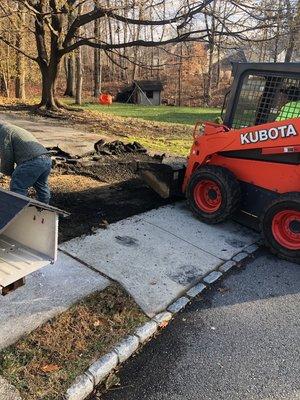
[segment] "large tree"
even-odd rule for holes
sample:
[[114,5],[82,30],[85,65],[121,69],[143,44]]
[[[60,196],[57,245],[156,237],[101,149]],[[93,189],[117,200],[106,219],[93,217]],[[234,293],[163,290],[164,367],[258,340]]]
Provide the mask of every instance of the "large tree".
[[[38,64],[41,75],[42,85],[42,95],[40,106],[49,109],[56,110],[61,106],[56,97],[56,83],[62,58],[82,46],[88,46],[99,49],[109,54],[131,47],[149,47],[204,38],[206,34],[205,30],[197,28],[197,22],[198,17],[213,0],[182,0],[178,2],[171,0],[163,0],[164,4],[170,2],[169,15],[160,18],[159,10],[162,2],[158,0],[153,6],[153,18],[146,17],[140,12],[142,3],[147,7],[146,0],[116,1],[68,0],[1,0],[1,8],[7,18],[12,18],[14,13],[20,4],[26,8],[31,20],[27,27],[27,34],[33,37],[35,44],[35,51],[31,54],[20,47],[5,34],[0,32],[0,40],[20,53]],[[134,39],[122,42],[104,39],[95,38],[90,28],[96,20],[110,20],[112,28],[116,26],[120,29],[134,30],[139,33]],[[148,29],[154,28],[158,31],[150,40],[147,35],[143,34]],[[161,36],[162,31],[167,33]],[[167,26],[170,29],[162,29]],[[82,8],[82,12],[77,11]]]

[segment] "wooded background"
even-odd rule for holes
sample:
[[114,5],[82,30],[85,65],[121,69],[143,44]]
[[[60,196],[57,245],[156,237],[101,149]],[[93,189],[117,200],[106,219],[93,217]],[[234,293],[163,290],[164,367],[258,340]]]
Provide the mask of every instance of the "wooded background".
[[41,96],[41,107],[57,109],[61,106],[58,98],[64,95],[72,97],[77,104],[98,97],[100,92],[109,92],[115,95],[120,88],[136,79],[160,79],[164,84],[163,100],[168,104],[187,105],[219,105],[229,84],[232,61],[253,61],[257,62],[300,61],[300,0],[208,0],[204,1],[182,0],[8,0],[1,0],[0,9],[0,95],[25,100]]

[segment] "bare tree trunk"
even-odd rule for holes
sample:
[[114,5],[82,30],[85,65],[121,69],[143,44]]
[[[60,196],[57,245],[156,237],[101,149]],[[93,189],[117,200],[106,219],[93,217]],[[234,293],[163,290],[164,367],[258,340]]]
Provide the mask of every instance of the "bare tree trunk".
[[82,93],[83,75],[82,56],[82,49],[80,46],[77,50],[76,63],[76,99],[75,104],[80,105],[82,104]]
[[281,1],[279,1],[278,6],[278,12],[276,22],[275,33],[274,44],[273,61],[276,62],[278,61],[279,45],[280,38],[281,34],[280,27],[281,29],[281,22],[283,18],[281,7]]
[[[94,87],[93,94],[95,98],[97,98],[101,92],[101,78],[102,72],[101,57],[101,53],[100,49],[95,48],[94,51]],[[100,21],[98,18],[94,23],[94,33],[95,41],[98,42],[101,40],[101,34]],[[96,8],[100,7],[100,0],[96,0],[95,8],[96,6]]]
[[226,17],[228,4],[228,0],[222,2],[223,7],[223,11],[221,8],[219,2],[219,12],[222,12],[221,28],[220,26],[218,30],[220,31],[220,33],[217,42],[217,65],[216,84],[218,89],[219,89],[221,84],[220,80],[221,72],[221,52],[222,44],[224,29],[226,22]]
[[[151,77],[155,76],[154,75],[154,53],[155,49],[153,47],[151,50],[151,60],[150,64],[151,68]],[[152,25],[150,28],[150,37],[151,41],[154,41],[154,29]],[[153,5],[151,1],[150,11],[149,9],[150,14],[149,16],[151,20],[153,18],[152,5]]]
[[101,52],[99,49],[95,49],[94,52],[94,97],[96,97],[97,98],[100,94],[102,90],[102,67],[101,56]]
[[[129,81],[128,72],[128,62],[126,59],[128,55],[127,50],[125,47],[123,50],[123,65],[124,67],[122,71],[121,78],[123,80]],[[128,26],[126,23],[125,26],[123,28],[123,41],[125,44],[128,40]],[[128,16],[128,0],[125,0],[125,5],[124,3],[125,8],[124,13],[124,17],[127,18]]]
[[11,49],[8,45],[7,47],[7,51],[6,64],[6,72],[4,76],[4,77],[6,88],[7,97],[9,98],[10,96],[10,90],[9,85],[11,74],[10,65],[9,61],[11,56]]
[[6,73],[0,72],[0,93],[3,93],[5,97],[9,98],[9,90],[7,80],[5,74]]
[[[111,43],[111,45],[114,41],[114,32],[111,20],[109,17],[107,21],[108,27],[109,43]],[[115,61],[115,55],[112,53],[111,52],[110,59],[111,67],[110,65],[111,71],[111,78],[110,78],[112,81],[115,80],[115,68],[116,70]],[[106,2],[108,9],[111,7],[111,3],[110,0],[106,0]]]
[[[76,65],[75,52],[73,51],[66,56],[66,89],[64,95],[66,96],[73,97],[75,96],[76,86]],[[77,12],[73,11],[68,15],[68,27],[70,27],[74,21],[76,17],[76,13]]]
[[[56,83],[61,60],[61,56],[59,52],[57,36],[51,32],[50,45],[51,43],[50,56],[48,53],[45,38],[45,31],[44,20],[42,14],[45,12],[44,3],[40,2],[35,6],[39,13],[35,16],[35,37],[38,56],[37,61],[40,69],[42,80],[42,92],[41,101],[39,107],[54,111],[59,109],[60,105],[55,96]],[[56,14],[52,16],[52,26],[55,30],[59,28],[59,19]]]
[[[139,48],[136,48],[136,50],[134,53],[134,62],[133,66],[132,79],[134,80],[137,78],[138,64]],[[134,40],[137,40],[140,35],[141,30],[141,26],[139,25],[135,27]],[[142,19],[144,15],[143,10],[143,4],[141,1],[139,4],[139,10],[138,19]]]
[[212,96],[213,64],[214,58],[213,60],[215,48],[215,31],[216,25],[215,27],[216,22],[215,17],[216,5],[216,1],[218,0],[214,0],[212,5],[211,16],[211,26],[209,26],[209,23],[207,17],[205,16],[206,27],[208,34],[208,42],[209,52],[208,69],[207,78],[206,91],[204,94],[205,104],[210,105],[211,100]]
[[[16,68],[15,91],[15,97],[25,101],[26,95],[25,88],[26,82],[25,57],[19,52],[17,52],[16,57]],[[23,9],[19,3],[18,7],[19,11],[20,25],[19,30],[16,35],[16,46],[22,50],[24,50],[24,33],[23,29],[26,22],[26,15]]]
[[[83,74],[82,51],[82,47],[77,48],[76,57],[76,97],[75,104],[80,105],[82,104],[82,94]],[[78,8],[78,15],[82,15],[81,14],[83,10],[83,6],[81,4]],[[80,31],[78,34],[80,35]]]
[[180,55],[178,71],[178,106],[181,106],[182,104],[182,75],[183,53],[183,45],[181,42],[180,47]]
[[66,83],[67,83],[65,92],[64,96],[74,97],[75,95],[75,89],[76,85],[75,78],[76,66],[75,53],[73,52],[67,56],[66,61]]
[[40,106],[50,110],[57,110],[59,107],[55,94],[56,83],[60,64],[60,60],[53,59],[50,65],[44,64],[40,64],[40,68],[42,77],[42,96]]
[[15,90],[15,97],[21,100],[25,100],[26,98],[26,79],[25,62],[24,57],[18,53],[16,63],[16,71]]
[[286,0],[287,10],[288,14],[288,18],[287,18],[289,26],[290,31],[288,41],[288,45],[285,57],[285,62],[290,62],[292,59],[295,47],[296,40],[299,36],[300,32],[300,0],[298,0],[296,9],[296,13],[294,14],[292,5],[290,0]]

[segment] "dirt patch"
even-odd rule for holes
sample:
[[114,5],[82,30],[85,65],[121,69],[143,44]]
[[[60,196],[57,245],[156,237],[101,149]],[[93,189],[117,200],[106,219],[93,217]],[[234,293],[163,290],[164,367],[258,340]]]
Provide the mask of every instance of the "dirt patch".
[[130,296],[117,286],[113,285],[101,292],[95,293],[45,324],[15,344],[0,353],[0,366],[1,374],[12,384],[18,388],[24,400],[58,400],[63,398],[63,394],[77,376],[85,371],[91,363],[111,349],[120,339],[129,334],[139,325],[144,323],[147,319],[137,306]]
[[[120,141],[106,142],[102,141],[95,143],[95,151],[82,156],[70,155],[57,147],[51,148],[53,163],[53,170],[49,180],[52,196],[50,204],[70,213],[69,217],[61,218],[59,226],[59,242],[63,242],[82,235],[94,233],[97,228],[105,228],[109,224],[169,203],[169,200],[164,200],[144,183],[137,175],[137,162],[162,162],[162,156],[153,157],[148,154],[146,149],[137,142],[126,144]],[[0,186],[9,189],[9,178],[4,177],[0,181]],[[28,194],[34,196],[34,189]]]
[[[69,217],[60,219],[59,228],[59,241],[60,243],[85,234],[92,234],[96,229],[106,227],[106,221],[109,224],[140,213],[168,204],[169,201],[164,200],[152,190],[145,185],[135,174],[135,167],[129,162],[120,162],[106,160],[106,162],[88,166],[81,168],[72,166],[73,169],[66,171],[61,167],[54,170],[49,179],[52,195],[51,204],[70,213]],[[10,178],[5,177],[0,180],[0,186],[8,190]],[[34,197],[34,190],[30,193]]]
[[[95,144],[95,151],[81,157],[70,158],[67,154],[56,148],[54,156],[54,168],[55,174],[49,179],[52,191],[52,204],[69,212],[72,216],[61,220],[59,238],[60,242],[79,236],[92,233],[100,227],[105,228],[109,224],[163,205],[168,203],[162,199],[139,179],[137,175],[137,162],[142,161],[153,162],[153,159],[141,145],[137,142],[126,144],[120,141],[115,141],[108,143],[101,140]],[[154,160],[158,162],[162,160]]]
[[82,188],[85,190],[93,190],[98,189],[107,185],[104,183],[86,176],[76,175],[68,175],[54,174],[50,177],[49,181],[52,193],[59,193],[63,194],[66,193],[75,192]]
[[[64,174],[54,173],[50,178],[50,185],[52,193],[51,204],[70,213],[69,217],[60,219],[59,230],[59,242],[63,242],[85,234],[91,234],[98,228],[103,227],[103,222],[107,221],[109,224],[169,203],[161,198],[136,177],[115,183],[109,184],[93,178],[86,176],[74,174]],[[0,187],[7,189],[9,188],[9,179],[5,178],[0,181]]]
[[59,238],[60,242],[66,241],[81,235],[93,233],[96,228],[103,227],[103,221],[111,223],[152,209],[168,203],[137,179],[130,179],[122,182],[111,184],[105,184],[94,179],[82,176],[74,175],[58,175],[52,177],[50,181],[52,189],[52,204],[71,213],[69,218],[64,218],[60,219]]

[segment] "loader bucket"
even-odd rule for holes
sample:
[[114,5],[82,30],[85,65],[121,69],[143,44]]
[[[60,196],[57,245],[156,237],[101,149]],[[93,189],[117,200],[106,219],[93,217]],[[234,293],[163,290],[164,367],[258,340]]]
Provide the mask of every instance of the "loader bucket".
[[172,197],[183,196],[182,189],[183,182],[186,166],[182,163],[176,163],[149,162],[151,163],[143,162],[139,162],[137,167],[138,173],[142,180],[144,180],[149,187],[150,187],[163,198],[167,199]]

